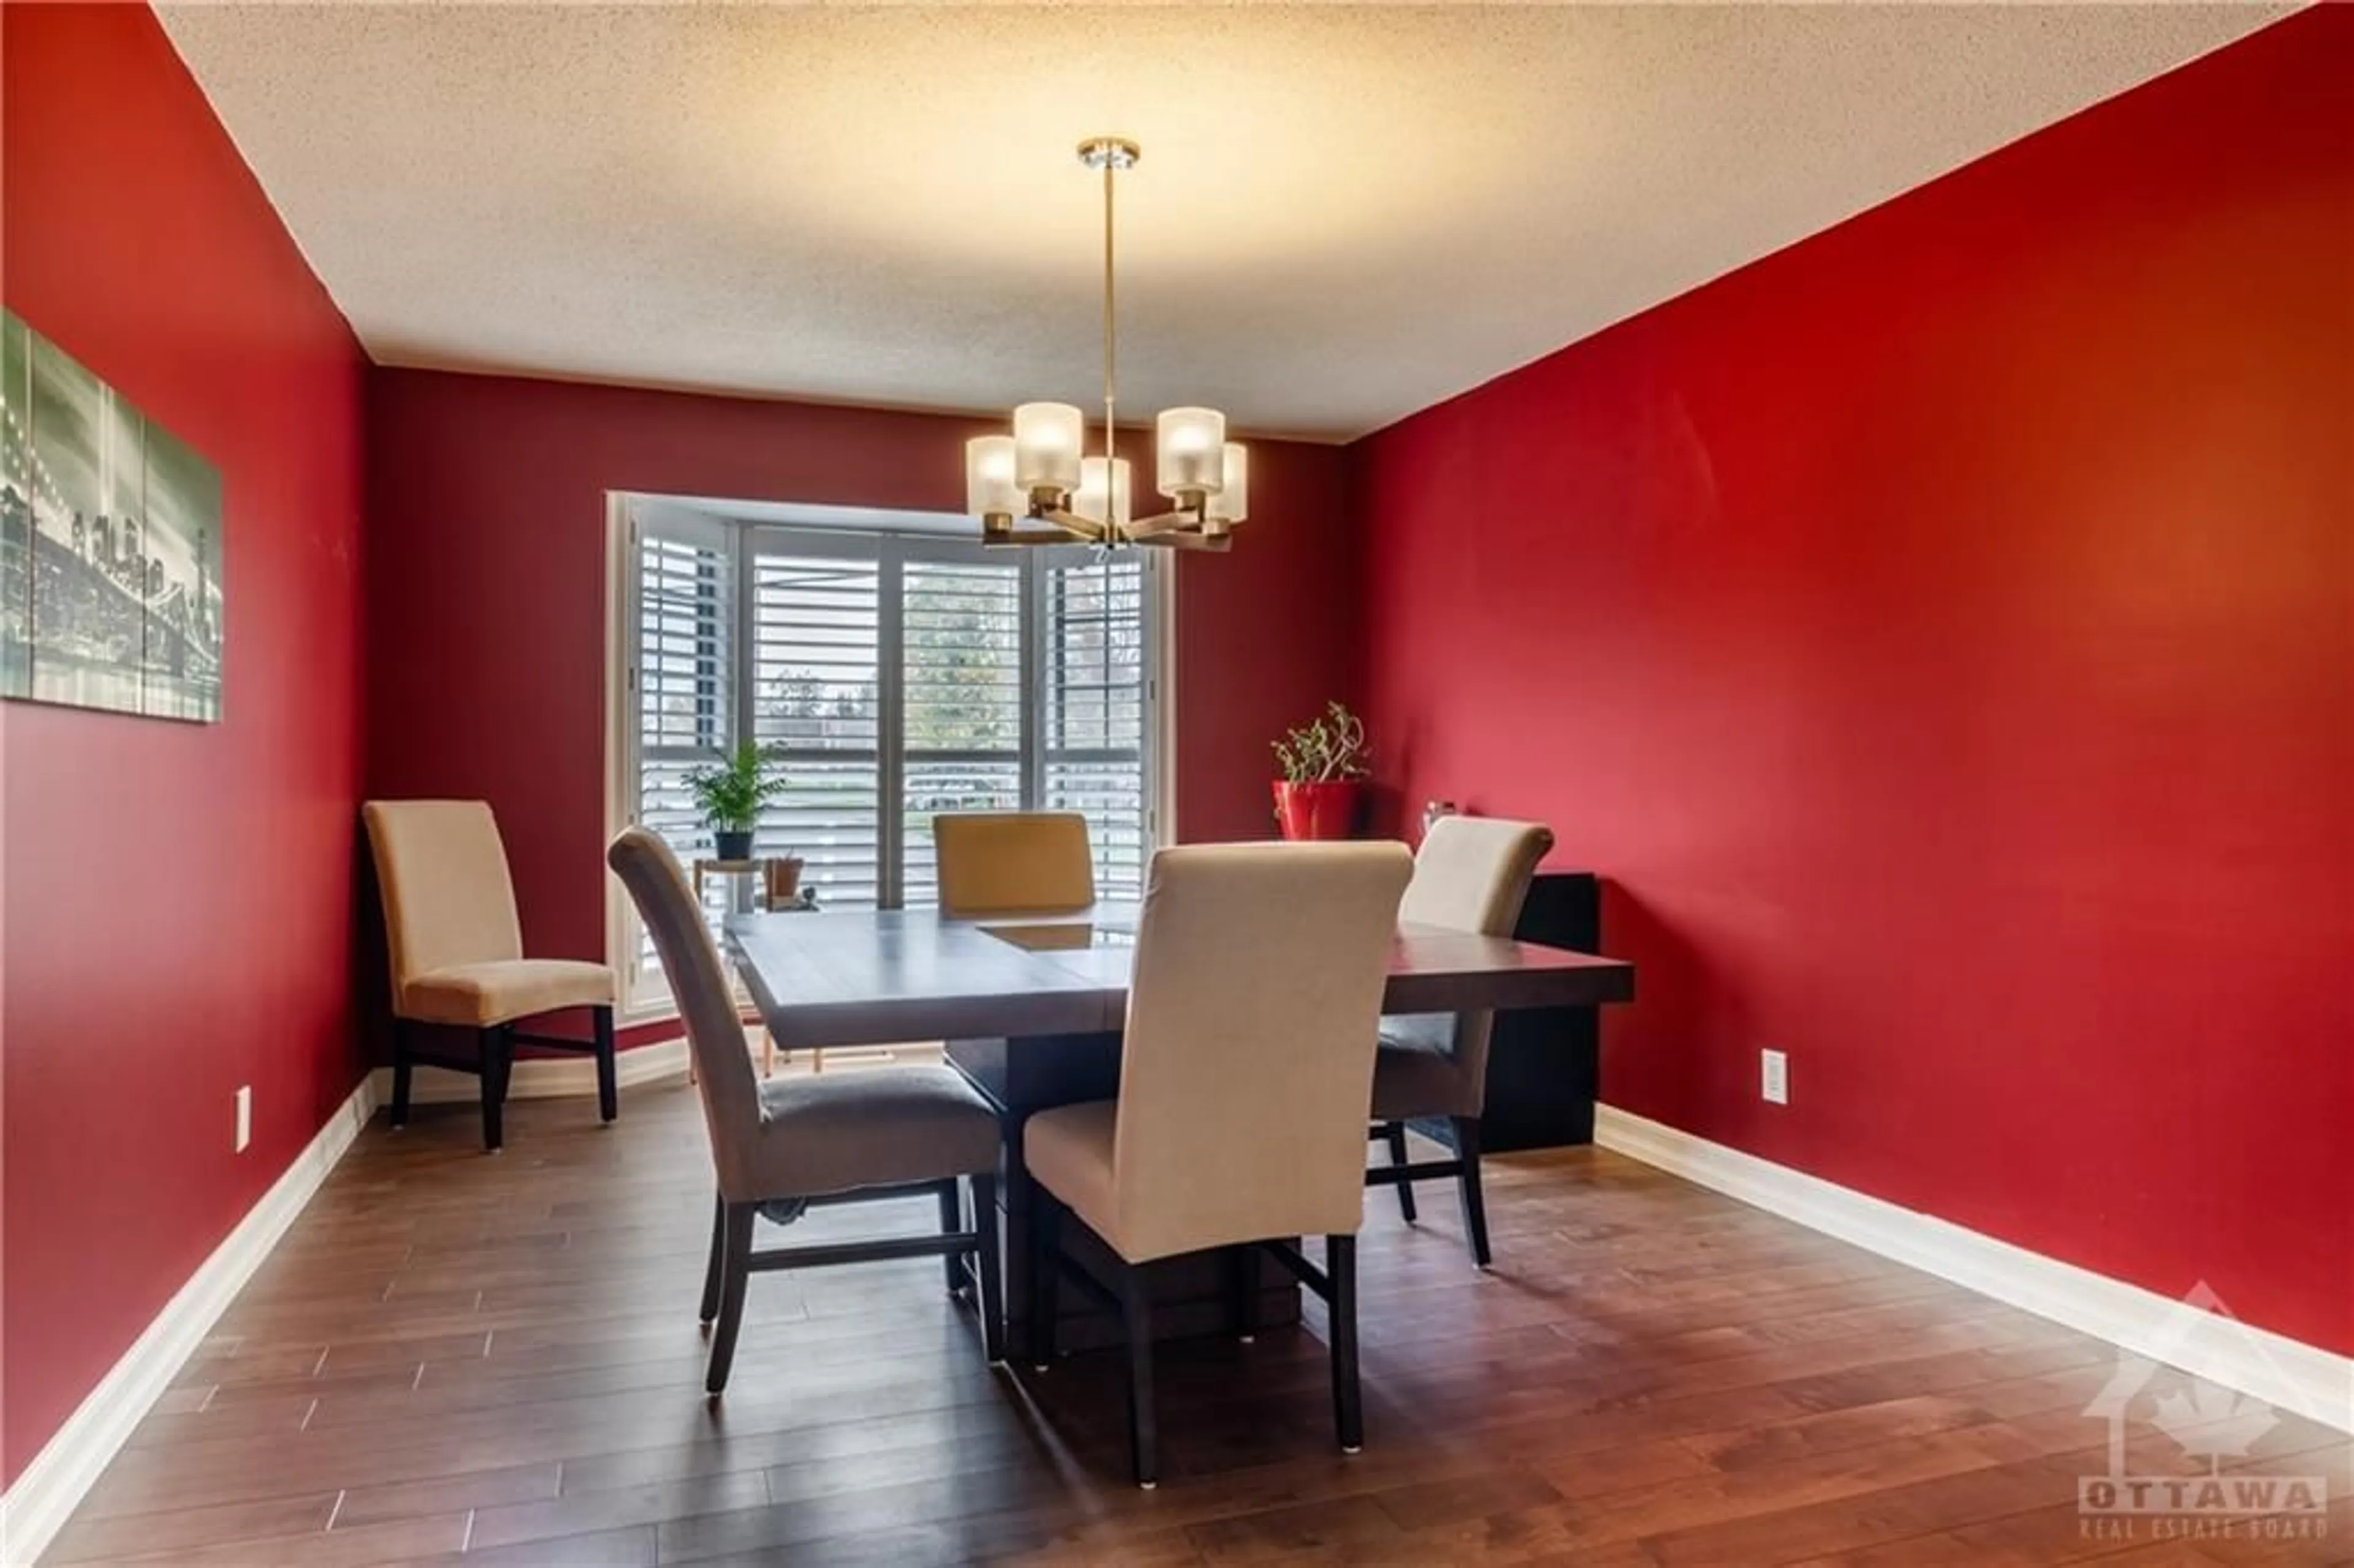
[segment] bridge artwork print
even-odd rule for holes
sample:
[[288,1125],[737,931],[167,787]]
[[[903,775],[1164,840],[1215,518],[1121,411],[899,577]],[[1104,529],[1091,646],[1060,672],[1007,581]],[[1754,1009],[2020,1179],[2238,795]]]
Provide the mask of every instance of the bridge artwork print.
[[224,627],[222,487],[217,469],[12,313],[0,314],[0,695],[208,724],[222,717]]

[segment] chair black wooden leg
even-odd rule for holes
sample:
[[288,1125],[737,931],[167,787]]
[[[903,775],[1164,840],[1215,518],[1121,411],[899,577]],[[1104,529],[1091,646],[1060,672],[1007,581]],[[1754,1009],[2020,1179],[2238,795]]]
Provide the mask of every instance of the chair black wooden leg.
[[1475,1118],[1455,1118],[1453,1122],[1461,1170],[1459,1180],[1460,1196],[1465,1229],[1477,1267],[1489,1269],[1491,1262],[1480,1176],[1479,1121]]
[[410,1039],[416,1025],[396,1017],[393,1023],[394,1076],[389,1122],[394,1128],[404,1126],[408,1120],[412,1088],[413,1065],[410,1053]]
[[1329,1304],[1333,1403],[1339,1445],[1344,1453],[1356,1453],[1363,1447],[1363,1438],[1359,1366],[1356,1299],[1355,1236],[1335,1235],[1326,1238],[1326,1270],[1332,1289]]
[[1044,1186],[1033,1181],[1029,1187],[1032,1194],[1031,1223],[1033,1251],[1030,1309],[1030,1353],[1034,1371],[1045,1372],[1055,1357],[1060,1289],[1062,1205]]
[[482,1071],[482,1117],[485,1149],[495,1151],[503,1147],[503,1107],[507,1095],[512,1056],[511,1033],[507,1025],[494,1025],[480,1030],[478,1035]]
[[715,1397],[725,1392],[740,1330],[748,1276],[756,1204],[747,1202],[724,1205],[725,1252],[718,1316],[711,1344],[706,1380],[706,1391]]
[[617,1056],[614,1041],[613,1011],[610,1006],[599,1006],[590,1010],[595,1044],[599,1117],[603,1122],[610,1123],[618,1118]]
[[995,1176],[977,1173],[970,1178],[971,1200],[978,1246],[975,1265],[979,1286],[978,1296],[986,1361],[993,1366],[1004,1359],[1002,1267]]
[[1128,1405],[1134,1478],[1140,1489],[1151,1489],[1158,1486],[1157,1425],[1154,1398],[1150,1295],[1143,1268],[1130,1265],[1122,1267],[1119,1290],[1129,1362]]
[[1233,1295],[1231,1312],[1235,1333],[1242,1343],[1253,1343],[1259,1325],[1259,1252],[1257,1244],[1247,1244],[1231,1249],[1229,1263]]
[[714,1218],[706,1270],[699,1312],[700,1322],[707,1331],[716,1317],[720,1302],[726,1242],[726,1204],[723,1195],[715,1198]]
[[[1394,1168],[1403,1168],[1409,1164],[1405,1125],[1401,1121],[1392,1121],[1385,1126],[1384,1136],[1391,1165]],[[1409,1224],[1415,1224],[1418,1219],[1416,1203],[1411,1182],[1402,1180],[1395,1184],[1402,1218]]]
[[[938,1205],[940,1231],[943,1235],[955,1234],[962,1230],[961,1192],[958,1180],[952,1178],[938,1184],[936,1191]],[[962,1256],[950,1253],[943,1258],[945,1284],[951,1298],[962,1299],[967,1292],[968,1285]]]
[[[963,1194],[960,1180],[952,1178],[937,1184],[935,1189],[938,1208],[940,1232],[945,1236],[963,1230]],[[944,1280],[950,1298],[961,1300],[970,1294],[970,1282],[960,1255],[951,1254],[943,1258]]]

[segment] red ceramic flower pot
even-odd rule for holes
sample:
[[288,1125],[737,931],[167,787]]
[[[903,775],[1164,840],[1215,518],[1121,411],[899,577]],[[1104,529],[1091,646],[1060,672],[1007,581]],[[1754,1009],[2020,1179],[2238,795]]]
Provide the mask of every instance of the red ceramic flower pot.
[[1298,783],[1277,781],[1272,784],[1276,812],[1282,837],[1288,841],[1329,841],[1348,839],[1355,834],[1363,788],[1359,780],[1338,780]]

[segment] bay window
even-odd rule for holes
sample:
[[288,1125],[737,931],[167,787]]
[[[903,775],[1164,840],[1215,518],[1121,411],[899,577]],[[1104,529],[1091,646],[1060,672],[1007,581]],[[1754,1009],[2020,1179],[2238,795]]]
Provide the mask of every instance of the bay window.
[[[937,902],[930,818],[940,810],[1066,809],[1087,817],[1102,896],[1135,897],[1164,811],[1157,788],[1162,561],[1141,550],[1106,554],[1087,546],[987,550],[928,516],[769,507],[739,520],[717,507],[631,495],[616,498],[615,816],[661,833],[685,863],[713,855],[711,836],[686,790],[685,775],[749,738],[769,749],[787,783],[757,824],[756,855],[798,855],[820,908],[923,907]],[[642,1014],[663,1005],[662,973],[623,899],[611,920],[626,1010]],[[716,920],[742,896],[730,879],[714,879],[705,901]]]

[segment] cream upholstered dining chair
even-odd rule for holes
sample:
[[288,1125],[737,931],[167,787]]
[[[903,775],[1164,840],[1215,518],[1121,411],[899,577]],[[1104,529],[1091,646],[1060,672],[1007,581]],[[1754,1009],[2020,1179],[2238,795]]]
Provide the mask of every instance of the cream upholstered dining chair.
[[[716,1397],[727,1383],[751,1272],[938,1255],[957,1263],[975,1256],[983,1349],[992,1365],[1002,1359],[1002,1313],[995,1181],[1002,1140],[996,1113],[956,1072],[944,1066],[911,1065],[832,1075],[765,1079],[757,1076],[720,956],[676,860],[659,837],[633,827],[612,841],[607,861],[625,885],[652,938],[685,1023],[716,1170],[717,1198],[701,1307],[702,1322],[713,1329],[705,1388]],[[942,1234],[755,1251],[754,1221],[763,1204],[859,1201],[922,1193],[941,1199]],[[974,1224],[967,1230],[960,1218],[960,1178],[970,1183]]]
[[[383,903],[391,969],[395,1046],[391,1125],[404,1126],[408,1115],[413,1068],[418,1062],[481,1075],[483,1143],[493,1151],[503,1144],[503,1109],[517,1043],[595,1054],[600,1118],[610,1123],[618,1113],[613,1016],[616,985],[612,969],[601,963],[524,958],[517,908],[502,842],[491,807],[482,800],[370,800],[363,810]],[[518,1032],[515,1021],[570,1008],[587,1008],[591,1017],[591,1040]],[[471,1030],[478,1042],[473,1059],[438,1055],[417,1048],[417,1036],[431,1026]]]
[[[1035,1206],[1034,1359],[1043,1367],[1054,1355],[1061,1250],[1064,1212],[1085,1223],[1119,1261],[1118,1289],[1128,1341],[1131,1447],[1136,1480],[1148,1489],[1158,1478],[1150,1312],[1140,1264],[1214,1248],[1268,1249],[1329,1303],[1335,1425],[1344,1452],[1363,1446],[1356,1349],[1354,1242],[1363,1208],[1364,1115],[1372,1086],[1373,1046],[1400,897],[1412,870],[1407,850],[1397,843],[1213,844],[1161,850],[1152,858],[1136,941],[1117,1099],[1058,1107],[1032,1116],[1022,1135]],[[1326,1237],[1320,1270],[1288,1240],[1310,1234]],[[1255,1294],[1246,1268],[1240,1300]]]
[[[1416,1177],[1458,1179],[1466,1235],[1478,1267],[1491,1264],[1480,1175],[1480,1132],[1492,1012],[1404,1015],[1383,1020],[1373,1095],[1373,1135],[1386,1140],[1391,1165],[1368,1172],[1369,1182],[1396,1184],[1402,1213],[1410,1224],[1418,1218],[1411,1181]],[[1399,912],[1400,922],[1509,937],[1517,923],[1537,865],[1553,845],[1553,832],[1540,823],[1447,816],[1434,822],[1425,839]],[[1450,1122],[1456,1147],[1452,1159],[1416,1164],[1408,1161],[1405,1134],[1408,1121],[1440,1118]]]
[[1066,913],[1085,908],[1095,901],[1096,890],[1087,820],[1077,812],[979,811],[937,814],[932,820],[937,856],[939,903],[942,914],[959,919],[995,916]]

